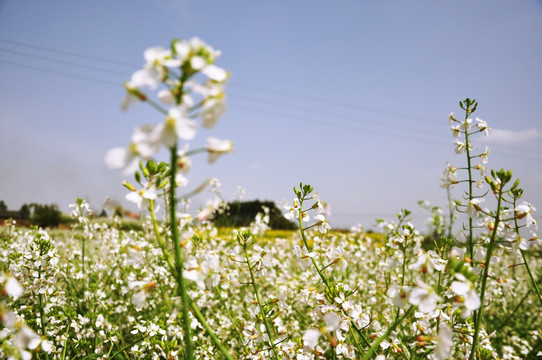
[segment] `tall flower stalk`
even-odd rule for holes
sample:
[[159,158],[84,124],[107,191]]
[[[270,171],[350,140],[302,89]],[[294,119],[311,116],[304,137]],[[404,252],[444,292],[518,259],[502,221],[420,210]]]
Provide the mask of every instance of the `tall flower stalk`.
[[[182,324],[184,331],[184,359],[194,359],[194,347],[190,322],[190,310],[209,334],[214,345],[230,360],[231,357],[222,345],[189,295],[187,280],[185,276],[183,249],[177,213],[177,186],[186,184],[186,179],[178,173],[179,169],[187,170],[187,156],[202,152],[209,152],[209,162],[214,162],[218,156],[233,150],[232,141],[209,138],[205,148],[190,151],[180,150],[179,140],[191,141],[197,133],[197,123],[194,119],[200,118],[202,127],[210,129],[215,126],[219,118],[225,112],[224,86],[229,74],[224,70],[214,65],[214,61],[221,54],[198,38],[187,40],[174,39],[169,48],[155,47],[147,49],[144,54],[146,62],[142,69],[135,72],[125,85],[127,96],[123,104],[124,110],[133,102],[146,102],[166,117],[163,123],[135,127],[130,145],[126,148],[113,148],[106,155],[106,162],[110,168],[125,168],[125,174],[135,173],[136,180],[141,187],[139,190],[127,181],[123,184],[131,191],[127,196],[128,200],[136,203],[141,210],[149,210],[156,238],[177,284],[177,295],[181,298]],[[167,208],[168,232],[161,232],[156,215],[155,204],[161,190],[165,190],[163,199]],[[169,150],[170,159],[168,164],[149,161],[145,165],[140,161],[152,158],[162,145]],[[163,237],[169,235],[174,253],[174,262]],[[156,102],[142,89],[159,90]],[[200,83],[201,77],[206,82]],[[137,170],[138,163],[141,171]]]

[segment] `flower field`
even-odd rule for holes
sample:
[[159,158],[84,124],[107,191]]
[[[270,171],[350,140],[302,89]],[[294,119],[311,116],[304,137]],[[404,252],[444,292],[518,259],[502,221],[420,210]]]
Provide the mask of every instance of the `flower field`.
[[[10,359],[488,359],[536,359],[542,355],[541,241],[536,234],[535,207],[526,201],[519,182],[510,171],[487,169],[489,149],[479,152],[472,146],[472,137],[487,134],[491,129],[484,120],[472,117],[478,103],[470,98],[460,102],[465,119],[450,113],[449,119],[457,158],[444,169],[442,181],[450,202],[446,210],[420,203],[427,211],[430,231],[420,232],[425,224],[412,224],[409,210],[401,209],[394,219],[378,219],[379,233],[366,233],[360,225],[347,232],[334,231],[328,223],[327,205],[310,184],[295,185],[291,202],[282,204],[285,217],[298,225],[298,231],[276,233],[269,228],[269,215],[264,208],[249,227],[217,229],[211,220],[226,209],[215,179],[179,198],[177,191],[186,187],[191,155],[207,153],[211,163],[233,149],[233,141],[209,138],[205,148],[189,150],[187,143],[197,135],[198,125],[211,129],[226,109],[224,91],[229,73],[214,64],[220,53],[197,38],[173,41],[169,48],[154,47],[145,52],[145,65],[126,84],[126,106],[135,101],[149,104],[163,115],[164,122],[134,128],[129,146],[112,149],[104,156],[108,166],[136,177],[125,184],[128,199],[141,210],[141,229],[126,230],[116,215],[105,221],[95,221],[87,203],[80,199],[71,205],[76,223],[69,232],[17,227],[15,223],[0,229],[0,357]],[[208,188],[217,196],[193,217],[189,211],[189,196]],[[171,155],[166,163],[153,158],[163,146]]]

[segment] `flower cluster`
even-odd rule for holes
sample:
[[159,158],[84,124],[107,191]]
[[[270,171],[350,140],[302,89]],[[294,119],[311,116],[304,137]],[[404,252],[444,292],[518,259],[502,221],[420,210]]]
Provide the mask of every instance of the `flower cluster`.
[[[128,95],[123,105],[124,110],[130,103],[140,101],[149,103],[164,115],[164,119],[161,123],[139,126],[134,129],[129,147],[124,148],[120,147],[109,150],[105,157],[106,164],[113,169],[125,169],[125,174],[133,174],[140,159],[148,160],[154,156],[162,145],[170,149],[177,148],[178,139],[189,141],[196,136],[198,124],[193,118],[199,118],[203,128],[212,129],[226,110],[224,89],[229,73],[213,64],[221,53],[197,38],[186,40],[174,40],[169,48],[155,47],[147,49],[144,53],[145,63],[142,69],[135,72],[125,86]],[[202,150],[209,153],[209,162],[214,162],[222,154],[233,151],[233,143],[229,140],[222,140],[209,136],[206,147]],[[189,162],[186,158],[187,148],[179,149],[179,167],[185,170],[189,167]],[[157,91],[155,102],[144,90]]]

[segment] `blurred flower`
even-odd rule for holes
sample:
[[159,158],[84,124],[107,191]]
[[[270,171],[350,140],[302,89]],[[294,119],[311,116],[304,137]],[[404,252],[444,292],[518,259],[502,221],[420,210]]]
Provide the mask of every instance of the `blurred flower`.
[[172,148],[176,143],[178,138],[185,140],[192,140],[195,136],[197,127],[196,122],[188,117],[184,108],[179,106],[180,107],[173,107],[170,109],[165,122],[162,123],[155,126],[152,137],[154,143],[160,143],[170,148]]
[[479,205],[486,199],[480,198],[475,198],[471,200],[470,199],[467,207],[466,212],[470,218],[475,218],[482,209]]
[[218,121],[221,116],[226,112],[226,107],[224,99],[216,97],[212,97],[205,100],[203,104],[201,112],[202,126],[209,129],[214,127]]
[[212,137],[207,138],[207,143],[206,148],[209,154],[208,163],[212,163],[218,159],[222,155],[233,151],[233,142],[230,140],[222,140]]
[[327,220],[324,215],[320,213],[315,216],[315,220],[318,222],[316,224],[318,225],[319,229],[322,234],[326,234],[331,228],[331,227],[327,221]]
[[526,226],[534,225],[537,230],[538,228],[537,223],[535,219],[534,219],[532,215],[533,211],[536,211],[536,209],[533,205],[529,203],[524,201],[522,204],[516,206],[515,211],[516,215],[518,219],[522,219],[525,218],[526,224]]
[[440,360],[444,360],[450,358],[450,353],[452,348],[453,342],[453,335],[452,331],[449,326],[443,323],[439,328],[438,339],[434,354],[435,359]]
[[318,340],[320,336],[320,331],[317,329],[309,329],[304,332],[303,337],[303,343],[305,348],[309,350],[313,350],[318,344]]
[[451,287],[450,287],[454,294],[459,295],[453,301],[464,306],[464,309],[461,315],[462,319],[463,318],[469,317],[473,311],[478,309],[481,305],[480,300],[475,288],[474,284],[469,280],[461,273],[457,273],[454,275],[455,279],[451,284]]
[[155,200],[158,194],[154,187],[148,187],[150,188],[142,189],[138,190],[129,192],[126,196],[126,200],[133,202],[137,205],[139,209],[146,209],[148,206],[148,200]]
[[437,295],[432,288],[422,282],[418,282],[418,286],[412,289],[409,295],[408,301],[413,305],[417,305],[420,312],[429,313],[435,310],[438,301],[442,299]]
[[490,130],[491,130],[488,125],[487,122],[479,118],[477,118],[475,119],[477,123],[476,126],[479,130],[480,132],[484,132],[484,136],[488,136]]

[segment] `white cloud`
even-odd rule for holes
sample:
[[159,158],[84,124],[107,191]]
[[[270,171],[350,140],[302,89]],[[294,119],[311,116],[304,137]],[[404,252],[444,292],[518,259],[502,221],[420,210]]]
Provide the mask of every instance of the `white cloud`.
[[519,131],[500,129],[495,129],[493,128],[490,132],[488,136],[481,139],[483,142],[488,143],[504,145],[523,143],[529,142],[533,140],[538,139],[542,137],[542,133],[537,129],[533,128],[525,130]]

